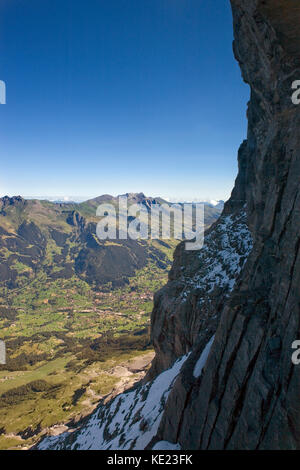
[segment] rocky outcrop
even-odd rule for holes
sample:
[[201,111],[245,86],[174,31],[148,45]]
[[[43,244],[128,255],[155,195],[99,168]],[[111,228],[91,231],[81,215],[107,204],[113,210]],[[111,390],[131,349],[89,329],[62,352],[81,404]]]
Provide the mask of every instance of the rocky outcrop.
[[86,223],[85,219],[75,210],[74,210],[70,212],[66,219],[66,222],[70,225],[79,229],[80,230],[84,230]]
[[300,449],[300,369],[291,362],[293,340],[299,339],[300,279],[300,195],[299,186],[300,164],[300,108],[291,103],[291,83],[300,77],[299,60],[299,39],[300,6],[294,1],[279,1],[232,0],[235,37],[234,50],[241,67],[244,79],[251,86],[251,98],[248,111],[248,138],[240,149],[240,172],[231,198],[223,213],[230,213],[245,199],[248,222],[254,243],[252,252],[230,297],[223,306],[219,325],[204,369],[199,377],[193,376],[193,363],[204,347],[193,353],[179,377],[170,395],[157,437],[158,441],[164,440],[179,444],[182,448],[195,449]]
[[20,196],[15,196],[11,197],[7,196],[3,196],[5,197],[0,198],[0,214],[4,216],[6,215],[6,208],[8,208],[10,206],[24,207],[26,205],[26,201]]
[[230,199],[225,205],[222,218],[207,232],[205,248],[199,253],[185,252],[183,244],[177,248],[169,282],[156,296],[152,320],[152,336],[157,355],[148,378],[153,380],[103,406],[91,418],[90,423],[73,436],[65,436],[55,441],[42,443],[40,448],[97,448],[214,449],[300,449],[300,367],[292,363],[292,343],[300,337],[300,193],[299,186],[300,164],[300,109],[291,100],[293,80],[300,80],[300,5],[294,0],[231,0],[235,32],[234,51],[245,81],[251,86],[251,97],[248,110],[248,137],[239,150],[239,173]]
[[246,214],[242,201],[230,215],[224,214],[206,235],[203,249],[198,252],[185,251],[185,243],[180,244],[176,250],[168,284],[155,295],[154,307],[151,320],[152,328],[151,334],[156,353],[148,378],[152,378],[169,367],[179,357],[187,353],[195,345],[200,343],[204,347],[210,337],[215,333],[219,320],[220,314],[225,301],[232,290],[236,280],[252,248],[252,239],[246,223]]

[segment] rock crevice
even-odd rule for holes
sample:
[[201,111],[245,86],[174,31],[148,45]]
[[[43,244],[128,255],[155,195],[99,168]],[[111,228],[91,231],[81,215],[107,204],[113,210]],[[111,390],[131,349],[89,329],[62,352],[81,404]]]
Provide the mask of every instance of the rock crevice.
[[[157,438],[180,444],[181,448],[194,449],[300,449],[300,370],[291,361],[291,344],[299,337],[300,297],[300,255],[299,251],[300,215],[299,177],[300,173],[300,108],[292,104],[292,82],[300,77],[298,44],[300,40],[300,8],[297,2],[287,1],[232,0],[235,39],[234,51],[241,68],[244,80],[251,86],[251,97],[248,109],[248,136],[239,151],[239,173],[231,198],[225,206],[223,216],[234,213],[241,203],[246,203],[247,222],[253,239],[253,248],[229,297],[224,299],[214,343],[203,374],[198,381],[189,381],[188,377],[191,373],[188,362],[179,376],[169,397]],[[171,425],[171,416],[175,409],[181,417],[177,427]]]
[[[156,294],[152,320],[152,338],[157,354],[147,378],[152,381],[118,397],[105,407],[101,405],[88,424],[72,436],[64,436],[54,441],[42,443],[40,448],[76,448],[121,449],[130,448],[223,449],[300,449],[300,367],[292,363],[292,343],[300,337],[300,192],[299,187],[300,165],[300,107],[293,104],[291,98],[293,80],[300,80],[300,4],[294,0],[231,0],[234,30],[234,52],[241,68],[243,77],[252,90],[248,110],[248,134],[239,151],[239,171],[230,200],[225,205],[223,214],[207,233],[204,248],[198,252],[185,252],[183,243],[177,246],[168,284]],[[208,356],[198,368],[206,349]]]

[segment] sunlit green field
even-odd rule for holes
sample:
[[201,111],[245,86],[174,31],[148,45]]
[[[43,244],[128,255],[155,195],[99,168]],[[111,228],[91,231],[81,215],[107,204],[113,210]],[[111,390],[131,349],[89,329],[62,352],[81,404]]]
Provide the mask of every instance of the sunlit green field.
[[[95,290],[85,282],[75,277],[68,279],[47,280],[42,273],[24,287],[11,291],[2,289],[0,299],[0,305],[4,310],[9,307],[10,318],[0,318],[1,338],[5,340],[7,347],[7,364],[0,367],[0,449],[17,448],[25,448],[33,444],[48,427],[77,420],[91,411],[102,397],[110,393],[120,379],[112,373],[113,367],[151,350],[149,339],[150,314],[153,306],[153,293],[167,281],[167,270],[163,271],[149,261],[147,266],[139,271],[129,280],[129,284],[116,290],[107,289]],[[166,254],[171,258],[176,242]]]

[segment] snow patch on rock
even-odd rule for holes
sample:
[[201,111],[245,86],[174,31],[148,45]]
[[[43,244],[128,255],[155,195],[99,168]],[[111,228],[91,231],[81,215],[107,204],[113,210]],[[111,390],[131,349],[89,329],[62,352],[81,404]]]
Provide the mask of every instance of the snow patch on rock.
[[176,443],[176,444],[168,442],[169,441],[160,441],[156,443],[152,449],[153,450],[181,450],[181,448],[180,444]]
[[215,336],[216,335],[214,335],[207,344],[201,354],[194,368],[193,374],[195,378],[199,378],[205,365],[209,355]]
[[246,222],[246,213],[243,209],[239,214],[235,214],[226,216],[221,216],[218,223],[214,229],[205,239],[205,244],[198,254],[199,259],[201,263],[201,267],[194,276],[183,279],[185,286],[181,294],[181,298],[183,302],[187,300],[188,295],[195,289],[199,289],[203,292],[200,302],[203,303],[209,301],[211,295],[215,289],[220,288],[227,292],[227,296],[232,290],[236,280],[244,265],[252,249],[253,245],[252,238]]
[[162,373],[153,381],[134,390],[119,395],[107,404],[101,404],[82,428],[72,433],[64,433],[59,436],[46,437],[38,446],[39,450],[51,449],[56,450],[66,449],[79,450],[124,450],[128,449],[143,450],[156,434],[160,423],[166,402],[175,380],[189,355],[189,353],[176,361],[172,367]]

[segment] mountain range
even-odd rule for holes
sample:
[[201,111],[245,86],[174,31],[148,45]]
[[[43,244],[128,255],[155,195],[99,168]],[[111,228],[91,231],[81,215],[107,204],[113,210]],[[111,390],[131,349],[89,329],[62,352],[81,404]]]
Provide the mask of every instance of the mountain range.
[[300,450],[300,367],[292,359],[293,345],[300,335],[300,185],[300,108],[291,101],[292,85],[300,76],[300,3],[292,0],[231,0],[234,31],[234,52],[242,71],[243,78],[252,90],[248,110],[248,134],[238,153],[239,171],[231,196],[218,220],[206,233],[205,247],[198,252],[185,252],[183,242],[177,246],[167,284],[156,293],[151,319],[151,336],[156,355],[146,380],[131,390],[119,395],[107,403],[101,402],[85,423],[77,429],[57,436],[47,437],[38,444],[39,449],[78,449],[231,450]]
[[[173,247],[172,243],[168,245],[168,240],[129,240],[100,241],[96,235],[96,225],[99,220],[96,216],[97,207],[101,204],[112,204],[118,211],[118,202],[119,198],[108,195],[104,195],[81,203],[56,203],[38,200],[26,200],[19,196],[13,197],[4,197],[0,199],[0,285],[10,288],[17,288],[31,281],[41,272],[51,279],[78,277],[92,285],[109,285],[115,287],[128,283],[128,278],[134,275],[136,271],[144,267],[150,259],[154,261],[160,269],[165,269],[171,264],[165,251]],[[146,197],[143,193],[127,193],[128,205],[140,203],[147,207],[153,204],[169,204],[161,198]],[[205,225],[210,226],[220,214],[222,206],[205,204]]]

